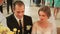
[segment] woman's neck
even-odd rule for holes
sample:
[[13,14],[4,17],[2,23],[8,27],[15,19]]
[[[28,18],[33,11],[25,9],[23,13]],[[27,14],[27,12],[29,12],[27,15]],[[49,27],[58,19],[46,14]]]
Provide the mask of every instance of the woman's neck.
[[39,21],[44,24],[49,22],[47,21]]
[[39,23],[40,27],[45,28],[47,28],[49,24],[48,25],[48,21],[41,22],[41,20]]

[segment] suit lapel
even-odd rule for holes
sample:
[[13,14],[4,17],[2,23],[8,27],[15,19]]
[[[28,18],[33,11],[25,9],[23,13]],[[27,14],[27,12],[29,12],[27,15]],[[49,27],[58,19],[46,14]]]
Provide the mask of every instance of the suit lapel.
[[15,27],[19,28],[19,25],[13,13],[13,20]]
[[26,22],[25,19],[26,21],[25,16],[24,14],[23,21],[24,27],[26,26]]

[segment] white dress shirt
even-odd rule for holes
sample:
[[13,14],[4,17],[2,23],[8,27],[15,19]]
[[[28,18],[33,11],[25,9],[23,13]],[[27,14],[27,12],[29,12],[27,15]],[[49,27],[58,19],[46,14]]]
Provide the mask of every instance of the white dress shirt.
[[22,28],[22,34],[23,34],[24,30],[24,23],[23,25],[24,21],[23,23],[23,17],[20,19],[17,18],[15,14],[14,15],[14,16],[16,19],[20,27],[20,23],[19,20],[21,20]]
[[0,11],[0,24],[2,24],[2,25],[7,27],[6,20],[6,19]]
[[23,26],[23,17],[20,19],[17,18],[15,14],[14,15],[14,16],[16,19],[18,23],[18,25],[19,23],[20,25],[19,20],[21,20],[22,28]]

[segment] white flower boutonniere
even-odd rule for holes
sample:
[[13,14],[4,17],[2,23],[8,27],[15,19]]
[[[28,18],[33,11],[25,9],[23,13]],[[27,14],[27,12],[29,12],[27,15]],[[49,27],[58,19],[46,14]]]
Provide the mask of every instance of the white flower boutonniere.
[[27,30],[30,30],[31,26],[32,25],[28,25],[26,26]]

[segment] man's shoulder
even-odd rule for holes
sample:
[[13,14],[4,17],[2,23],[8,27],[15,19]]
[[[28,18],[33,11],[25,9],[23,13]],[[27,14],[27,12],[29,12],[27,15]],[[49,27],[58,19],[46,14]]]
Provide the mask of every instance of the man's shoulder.
[[31,18],[31,16],[24,15],[24,17],[29,18]]
[[5,18],[9,19],[13,18],[14,15],[12,14],[8,16]]

